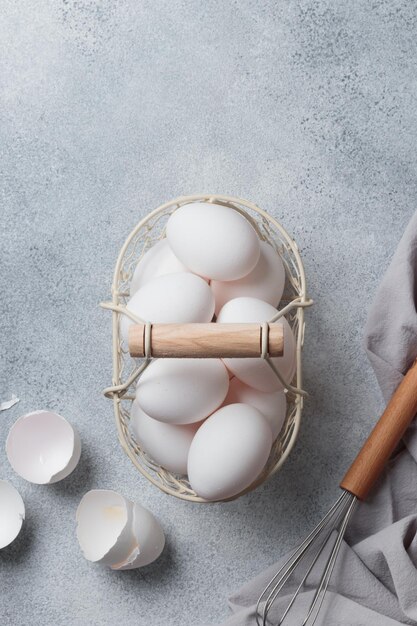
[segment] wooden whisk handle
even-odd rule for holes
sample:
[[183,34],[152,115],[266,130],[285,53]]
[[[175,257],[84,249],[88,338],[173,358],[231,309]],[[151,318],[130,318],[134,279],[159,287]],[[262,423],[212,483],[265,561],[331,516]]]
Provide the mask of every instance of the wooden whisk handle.
[[[262,352],[262,334],[265,330],[261,324],[252,324],[192,323],[187,324],[152,324],[148,330],[151,356],[169,358],[215,358],[238,357],[260,357]],[[134,324],[129,327],[128,345],[131,356],[136,357],[146,356],[146,324]],[[284,345],[284,328],[281,322],[269,324],[268,335],[268,346],[267,351],[270,356],[282,356]]]
[[408,371],[389,402],[385,410],[341,482],[340,486],[363,501],[382,471],[385,465],[417,412],[417,359]]

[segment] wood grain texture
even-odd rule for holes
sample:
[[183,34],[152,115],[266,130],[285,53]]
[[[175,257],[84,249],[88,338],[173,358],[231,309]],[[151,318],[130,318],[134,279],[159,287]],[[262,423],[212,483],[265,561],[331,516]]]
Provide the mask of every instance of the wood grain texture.
[[[153,357],[176,358],[193,358],[260,357],[261,351],[261,339],[262,327],[258,324],[248,324],[192,323],[190,324],[153,324],[151,330],[151,351]],[[136,324],[129,327],[129,351],[132,357],[145,357],[145,347],[144,343],[145,331],[145,325]],[[282,356],[284,343],[283,327],[281,323],[270,324],[269,335],[269,356]]]
[[342,488],[357,496],[361,500],[365,499],[406,430],[417,412],[417,359],[405,376],[392,397],[385,410],[340,484]]

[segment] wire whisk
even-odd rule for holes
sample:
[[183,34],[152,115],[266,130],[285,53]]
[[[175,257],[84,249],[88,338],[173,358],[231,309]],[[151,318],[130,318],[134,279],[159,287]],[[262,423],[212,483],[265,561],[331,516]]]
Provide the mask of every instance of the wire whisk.
[[[417,359],[410,368],[395,392],[379,420],[341,482],[342,494],[321,521],[283,565],[265,588],[259,598],[256,609],[257,626],[313,626],[318,618],[342,544],[344,535],[358,500],[364,500],[417,412]],[[313,592],[301,593],[309,589],[308,582],[310,577],[315,582],[314,573],[320,570],[321,574]],[[307,607],[303,606],[307,598]]]

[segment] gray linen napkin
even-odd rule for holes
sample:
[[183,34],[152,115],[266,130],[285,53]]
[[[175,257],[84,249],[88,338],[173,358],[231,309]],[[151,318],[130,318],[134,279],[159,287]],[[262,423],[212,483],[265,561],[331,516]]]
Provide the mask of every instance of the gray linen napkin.
[[[336,566],[322,612],[316,623],[326,626],[390,626],[398,624],[417,624],[417,425],[415,420],[408,430],[403,443],[391,460],[368,501],[359,505],[349,527],[339,560]],[[417,212],[408,226],[379,288],[370,311],[365,331],[365,346],[384,397],[388,400],[417,354]],[[255,622],[255,607],[258,596],[279,566],[279,562],[248,583],[228,600],[233,614],[222,626],[253,626]],[[302,594],[299,615],[303,615],[303,609],[313,592],[309,589]],[[285,596],[276,607],[285,606]]]

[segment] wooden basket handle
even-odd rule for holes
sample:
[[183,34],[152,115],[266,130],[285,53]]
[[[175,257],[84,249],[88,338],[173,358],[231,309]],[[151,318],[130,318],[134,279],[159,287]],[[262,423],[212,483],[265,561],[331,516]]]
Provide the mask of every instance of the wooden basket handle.
[[417,412],[417,359],[408,371],[389,402],[385,410],[339,485],[363,501],[382,471],[385,465]]
[[[282,356],[284,345],[284,331],[282,323],[277,322],[270,325],[250,324],[195,323],[183,324],[153,324],[148,326],[144,324],[134,324],[129,327],[128,344],[130,354],[134,357],[145,357],[147,352],[146,347],[147,341],[149,346],[148,356],[171,358],[215,358],[238,357],[261,357],[263,352],[263,339],[267,339],[265,350],[269,356]],[[151,333],[147,338],[146,333]],[[268,336],[262,336],[266,332]]]

